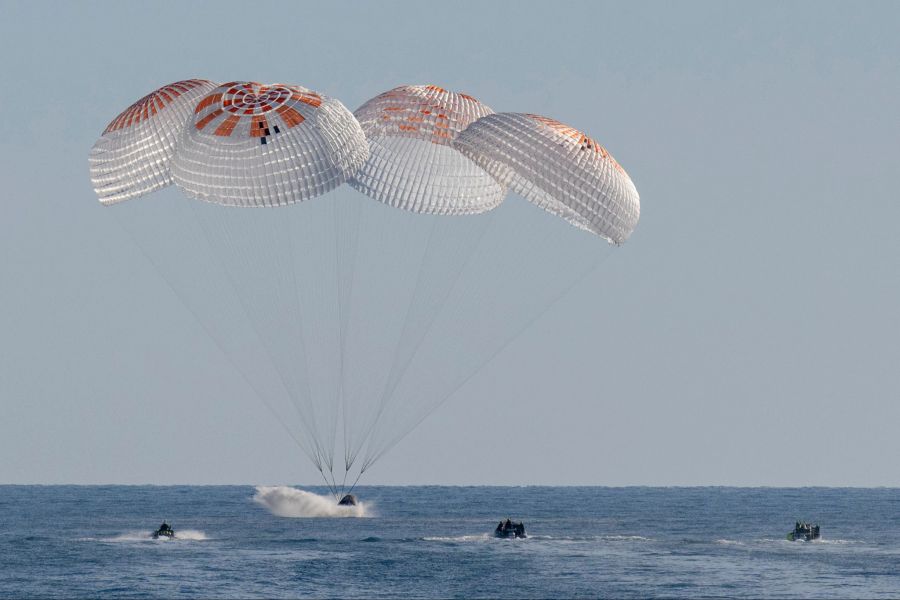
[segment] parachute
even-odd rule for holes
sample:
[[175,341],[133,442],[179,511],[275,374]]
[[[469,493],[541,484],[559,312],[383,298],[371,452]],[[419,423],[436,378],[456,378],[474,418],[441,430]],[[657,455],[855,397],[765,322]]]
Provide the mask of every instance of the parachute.
[[470,125],[455,141],[454,147],[470,158],[500,182],[536,205],[567,220],[575,226],[599,235],[616,244],[622,244],[634,229],[639,218],[639,197],[635,187],[625,171],[601,145],[580,131],[549,118],[532,114],[500,113],[487,116]]
[[368,157],[368,146],[359,124],[340,102],[299,86],[285,85],[261,85],[255,82],[230,82],[213,89],[196,104],[191,126],[187,128],[172,162],[172,172],[175,182],[190,196],[230,206],[276,206],[289,204],[318,196],[338,186],[359,169]]
[[109,123],[102,136],[94,146],[89,159],[92,184],[101,202],[109,204],[137,197],[173,184],[170,165],[175,145],[199,98],[216,86],[211,82],[200,78],[172,83],[152,92],[134,103]]
[[[132,199],[173,183],[193,200],[163,193],[151,201],[122,202],[110,210],[225,356],[315,466],[337,498],[348,492],[371,466],[478,373],[513,340],[608,255],[602,248],[624,243],[637,221],[639,202],[634,186],[605,150],[545,118],[496,113],[472,97],[433,86],[401,86],[367,101],[352,114],[337,100],[298,85],[192,80],[164,86],[118,116],[96,144],[90,158],[92,183],[104,205]],[[569,223],[614,243],[598,245],[595,235],[574,235]],[[504,201],[508,187],[531,202]],[[549,219],[531,204],[564,218]],[[161,104],[163,91],[172,101]]]
[[367,101],[354,113],[363,128],[370,145],[371,156],[350,182],[351,186],[377,200],[402,209],[428,214],[459,215],[481,213],[497,207],[506,195],[506,190],[490,175],[452,147],[453,142],[460,132],[476,120],[494,112],[470,95],[450,92],[434,85],[400,86]]

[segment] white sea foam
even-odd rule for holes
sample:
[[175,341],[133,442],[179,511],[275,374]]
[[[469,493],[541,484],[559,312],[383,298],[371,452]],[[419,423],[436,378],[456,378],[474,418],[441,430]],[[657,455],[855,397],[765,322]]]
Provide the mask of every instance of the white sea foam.
[[283,486],[257,486],[253,501],[264,507],[275,516],[294,518],[323,517],[364,517],[371,516],[372,508],[370,504],[361,502],[354,506],[339,506],[333,497],[321,495],[291,487]]

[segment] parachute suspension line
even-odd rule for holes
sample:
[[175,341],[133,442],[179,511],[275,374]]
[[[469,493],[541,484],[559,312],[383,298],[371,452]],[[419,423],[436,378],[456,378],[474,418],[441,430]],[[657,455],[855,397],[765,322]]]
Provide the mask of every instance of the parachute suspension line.
[[342,497],[343,496],[348,472],[349,471],[345,470],[340,490],[342,491],[340,493]]
[[336,280],[336,289],[338,304],[338,332],[339,354],[338,398],[340,403],[342,432],[342,443],[344,447],[345,467],[344,479],[346,479],[346,473],[349,468],[346,464],[347,449],[346,410],[346,402],[343,389],[345,354],[346,323],[345,314],[348,310],[344,296],[342,284],[345,276],[343,269],[341,247],[340,225],[341,221],[338,214],[338,203],[333,203],[332,208],[334,237],[335,241],[335,267],[337,275]]
[[156,271],[182,305],[200,325],[207,336],[214,344],[220,352],[231,364],[244,381],[270,413],[294,442],[312,462],[315,462],[314,454],[288,426],[280,414],[274,408],[236,360],[225,348],[222,342],[182,293],[177,288],[166,274],[162,267],[139,241],[124,223],[118,213],[122,207],[113,207],[112,213],[118,225],[129,237],[147,261]]
[[[343,314],[346,321],[346,328],[343,332],[344,337],[342,349],[342,393],[344,426],[345,462],[345,473],[349,472],[353,465],[356,457],[352,440],[354,436],[352,421],[357,413],[348,403],[356,399],[349,394],[347,374],[347,360],[346,356],[347,346],[347,339],[354,331],[351,327],[352,323],[351,318],[360,286],[356,280],[359,274],[356,268],[361,250],[360,240],[363,216],[360,214],[356,223],[356,237],[349,281],[349,289],[346,295],[347,301],[346,305],[347,311]],[[382,220],[375,218],[374,221],[379,225],[378,230],[383,238],[384,237]],[[363,208],[359,198],[353,198],[360,207],[360,213],[362,214]],[[381,247],[380,243],[375,247]]]
[[[423,259],[416,290],[407,309],[407,316],[404,322],[404,333],[398,342],[398,348],[395,353],[389,378],[379,402],[379,408],[375,418],[365,433],[364,443],[368,443],[394,393],[437,319],[441,314],[450,296],[450,291],[454,289],[462,274],[467,269],[476,249],[480,247],[483,239],[494,217],[494,210],[484,215],[453,217],[437,217],[453,219],[467,219],[471,222],[479,221],[474,240],[466,239],[462,242],[463,260],[456,265],[449,277],[449,284],[442,295],[437,289],[437,305],[426,317],[424,325],[414,336],[411,345],[411,349],[403,359],[399,360],[399,346],[410,326],[409,311],[416,302],[421,282],[421,272],[432,248],[433,234],[438,222],[434,221],[427,248]],[[471,234],[470,230],[464,233]]]
[[329,491],[335,498],[337,500],[339,499],[336,487],[333,482],[330,482],[322,469],[319,469],[320,474],[329,490]]
[[427,269],[420,270],[423,254],[436,217],[418,214],[364,199],[364,210],[360,225],[357,272],[354,282],[351,307],[353,312],[348,327],[348,361],[345,367],[345,394],[347,410],[345,416],[348,450],[345,463],[349,468],[355,464],[365,437],[363,433],[376,415],[377,403],[390,371],[392,357],[403,329],[403,319],[419,278],[412,273],[427,273]]
[[[342,418],[341,383],[343,375],[343,349],[342,312],[345,308],[341,292],[342,277],[339,252],[342,244],[338,229],[339,206],[346,199],[339,195],[326,202],[322,201],[309,207],[321,208],[323,213],[321,220],[308,220],[306,230],[311,238],[315,234],[316,242],[309,251],[314,252],[318,250],[322,257],[317,260],[313,278],[306,279],[308,288],[313,287],[319,296],[319,311],[314,311],[310,314],[328,314],[327,326],[323,327],[324,317],[316,326],[319,337],[315,346],[319,360],[318,369],[314,368],[310,373],[327,372],[330,376],[324,388],[319,390],[320,397],[324,399],[324,405],[330,408],[331,422],[327,424],[333,455],[338,451],[338,438]],[[323,352],[324,347],[330,351]]]
[[[553,298],[554,291],[565,284],[569,277],[575,276],[575,283],[583,279],[590,270],[575,274],[585,261],[571,260],[572,248],[566,241],[572,232],[569,225],[546,228],[546,221],[532,219],[495,223],[499,229],[482,239],[485,245],[478,254],[486,259],[475,264],[475,269],[456,285],[448,304],[449,310],[441,315],[440,324],[430,335],[444,344],[429,344],[427,356],[422,364],[427,368],[411,370],[412,380],[404,384],[390,410],[391,417],[399,424],[389,430],[377,429],[369,444],[363,468],[369,467],[479,372],[516,338],[555,304],[575,284],[565,285],[563,293]],[[589,244],[585,251],[574,255],[576,259],[581,255],[593,264],[596,259],[596,238],[579,238]],[[503,282],[505,289],[514,294],[512,305],[496,292],[496,288],[478,283],[485,281]],[[458,327],[461,317],[483,321],[485,327],[463,330]],[[436,356],[440,359],[438,364],[459,365],[446,373],[428,371]],[[534,210],[523,204],[498,210]]]
[[387,391],[390,386],[395,369],[401,343],[409,326],[410,314],[414,303],[419,293],[423,278],[423,272],[429,250],[432,244],[437,223],[436,217],[429,215],[431,222],[427,240],[426,249],[419,262],[413,292],[406,306],[403,322],[403,332],[395,344],[391,362],[392,366],[386,385],[381,394],[375,418],[364,430],[357,443],[353,448],[351,463],[353,462],[368,438],[384,407]]
[[[358,242],[360,223],[360,214],[362,205],[357,198],[349,197],[340,202],[332,203],[333,211],[335,239],[335,259],[336,265],[339,320],[339,343],[340,347],[338,393],[340,398],[341,420],[343,436],[345,470],[344,481],[352,465],[348,460],[349,452],[348,412],[346,390],[346,351],[350,306],[355,276],[355,265],[357,261],[359,246]],[[346,220],[339,213],[340,204],[351,205],[347,212],[355,217],[352,224],[353,232],[348,241],[345,229]],[[346,263],[348,254],[350,259],[349,264]]]
[[[457,292],[464,294],[473,300],[469,303],[480,308],[487,305],[483,298],[496,292],[485,285],[474,287],[469,283],[464,289],[456,290],[462,274],[461,269],[445,297],[447,301]],[[378,442],[373,433],[373,437],[370,441],[362,467],[364,471],[388,450],[380,451]],[[453,323],[458,323],[461,319],[461,314],[465,307],[463,303],[451,304],[450,309],[442,315],[435,314],[432,323],[436,321],[438,316],[444,316]],[[514,272],[517,276],[521,272],[533,266],[525,261],[519,261],[514,269],[502,264],[497,268],[505,270],[503,279],[509,279],[509,275]],[[405,398],[400,397],[390,411],[392,415],[401,414],[408,403],[415,400],[415,398]],[[414,422],[419,423],[436,409],[437,405],[426,409],[425,414]],[[415,427],[414,426],[401,429],[400,439]],[[540,231],[543,238],[548,238],[551,232],[541,227]],[[484,235],[486,229],[478,239],[478,247],[487,241]],[[486,279],[497,282],[499,273],[490,273],[491,277]],[[479,255],[490,255],[490,251],[480,249]],[[412,354],[409,359],[411,363],[416,354]],[[488,215],[493,218],[495,210]],[[533,240],[533,236],[526,236],[529,240]],[[398,381],[394,387],[395,390],[400,382]]]
[[[345,470],[350,471],[356,459],[357,453],[355,441],[359,439],[360,426],[374,409],[373,403],[365,400],[377,394],[388,368],[378,366],[389,357],[374,340],[389,348],[390,337],[400,329],[391,327],[401,313],[394,307],[401,306],[406,293],[392,285],[408,286],[411,278],[396,279],[404,270],[399,266],[403,260],[412,260],[419,255],[411,248],[412,240],[417,230],[409,222],[422,217],[359,196],[354,199],[361,213],[358,223],[354,270],[347,302],[344,369],[342,379],[342,397],[344,401],[345,451]],[[393,268],[382,272],[387,265]]]
[[330,473],[331,477],[330,483],[323,473],[323,477],[325,477],[326,482],[328,485],[331,492],[334,496],[336,500],[339,500],[339,497],[337,489],[337,485],[332,472]]
[[419,417],[412,426],[392,439],[372,457],[364,460],[361,470],[363,472],[404,438],[408,433],[422,422],[433,412],[482,371],[498,356],[560,301],[564,298],[579,284],[600,267],[611,254],[607,253],[597,258],[578,274],[578,276],[548,302],[543,305],[538,312],[529,319],[509,337],[479,366],[456,385],[447,393],[427,412]]
[[354,490],[362,475],[365,471],[365,467],[363,467],[360,471],[353,483],[347,491],[347,494],[350,494]]
[[[189,199],[194,217],[199,224],[213,255],[230,282],[233,291],[244,311],[244,317],[259,339],[271,365],[275,370],[299,417],[300,425],[312,443],[313,454],[310,458],[316,467],[321,470],[324,456],[324,452],[315,431],[315,422],[298,402],[296,386],[290,385],[282,366],[276,359],[271,345],[259,329],[259,325],[253,317],[254,312],[242,293],[230,270],[225,264],[213,241],[211,228],[213,219],[217,224],[217,228],[223,233],[222,244],[231,254],[234,259],[244,259],[244,265],[251,269],[255,268],[262,269],[264,261],[259,261],[255,264],[249,264],[249,253],[237,248],[235,241],[236,237],[226,223],[228,212],[239,211],[244,215],[250,214],[254,211],[263,209],[228,207],[205,204]],[[207,220],[198,213],[202,210],[206,210],[208,214],[216,216]],[[274,297],[281,298],[276,289]],[[259,257],[258,247],[253,254]],[[248,239],[253,236],[245,235],[242,239]]]
[[[305,335],[303,303],[301,299],[301,293],[296,271],[296,261],[292,231],[290,227],[290,218],[292,213],[288,213],[285,218],[277,220],[277,225],[283,228],[283,233],[287,239],[288,255],[291,264],[288,270],[293,284],[295,313],[298,321],[298,337],[305,368],[304,373],[308,375],[303,378],[307,395],[310,402],[313,421],[313,432],[318,434],[316,417],[312,391],[310,387],[309,378],[310,368]],[[334,440],[332,439],[331,444],[323,449],[325,463],[328,467],[329,473],[333,471]],[[283,210],[300,209],[299,205],[281,208]],[[298,210],[293,210],[294,214]]]

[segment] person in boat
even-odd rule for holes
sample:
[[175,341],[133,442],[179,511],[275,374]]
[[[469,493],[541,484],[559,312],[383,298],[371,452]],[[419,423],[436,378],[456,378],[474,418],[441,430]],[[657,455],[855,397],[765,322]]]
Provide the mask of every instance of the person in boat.
[[157,539],[160,537],[165,537],[170,538],[174,537],[175,533],[173,529],[164,521],[160,527],[152,534],[153,539]]
[[524,524],[520,522],[513,522],[508,517],[505,521],[501,520],[495,528],[495,534],[497,537],[508,538],[512,537],[521,538],[526,537]]

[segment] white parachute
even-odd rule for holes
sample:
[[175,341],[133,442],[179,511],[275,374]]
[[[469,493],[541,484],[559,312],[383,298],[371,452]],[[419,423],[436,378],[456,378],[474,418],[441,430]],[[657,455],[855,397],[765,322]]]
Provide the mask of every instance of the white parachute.
[[[497,114],[473,98],[431,86],[402,86],[373,98],[351,115],[339,101],[297,85],[195,81],[163,87],[135,105],[158,109],[129,109],[109,126],[90,154],[91,176],[102,203],[134,198],[172,183],[204,203],[164,194],[150,202],[124,202],[112,211],[237,371],[322,474],[337,496],[473,376],[607,255],[595,236],[581,235],[527,203],[503,201],[508,186],[538,206],[619,245],[637,222],[639,202],[631,180],[596,143],[542,117]],[[154,98],[176,85],[183,100],[161,106]],[[337,187],[345,181],[365,195]]]

